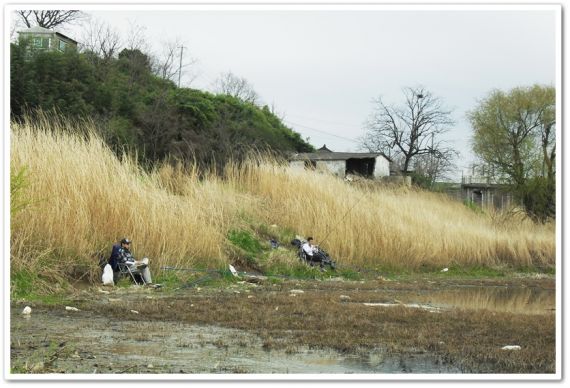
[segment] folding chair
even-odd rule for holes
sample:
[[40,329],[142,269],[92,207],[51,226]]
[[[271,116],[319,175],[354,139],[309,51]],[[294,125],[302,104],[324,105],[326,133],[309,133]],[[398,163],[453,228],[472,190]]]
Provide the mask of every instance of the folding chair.
[[130,266],[125,263],[118,263],[117,266],[120,276],[130,276],[134,282],[134,283],[138,285],[139,283],[134,275],[138,275],[142,284],[142,285],[146,285],[146,283],[143,276],[138,268],[133,269],[132,270]]

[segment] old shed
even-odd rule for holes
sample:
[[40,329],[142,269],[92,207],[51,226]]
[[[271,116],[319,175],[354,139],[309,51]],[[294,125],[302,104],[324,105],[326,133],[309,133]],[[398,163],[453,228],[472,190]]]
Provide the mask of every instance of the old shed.
[[344,178],[348,175],[357,175],[369,178],[381,178],[390,175],[390,160],[384,155],[380,153],[361,153],[333,152],[324,145],[317,152],[311,153],[301,153],[295,154],[290,157],[290,163],[291,167],[301,169],[309,168],[327,171]]

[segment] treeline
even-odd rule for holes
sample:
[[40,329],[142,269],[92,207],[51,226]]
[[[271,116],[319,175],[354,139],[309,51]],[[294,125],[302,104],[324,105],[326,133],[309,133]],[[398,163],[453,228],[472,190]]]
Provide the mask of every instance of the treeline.
[[191,160],[203,166],[221,166],[230,158],[240,160],[252,149],[280,154],[291,151],[300,152],[309,152],[315,149],[287,126],[266,106],[261,107],[228,95],[211,93],[190,88],[179,88],[171,81],[163,79],[152,73],[150,57],[138,50],[125,49],[115,58],[103,59],[92,53],[80,53],[70,50],[64,53],[31,51],[26,42],[11,45],[11,68],[10,81],[11,119],[17,121],[36,111],[49,112],[68,118],[92,118],[99,133],[116,153],[120,155],[125,151],[136,153],[141,163],[151,165],[158,161],[173,160],[184,161]]

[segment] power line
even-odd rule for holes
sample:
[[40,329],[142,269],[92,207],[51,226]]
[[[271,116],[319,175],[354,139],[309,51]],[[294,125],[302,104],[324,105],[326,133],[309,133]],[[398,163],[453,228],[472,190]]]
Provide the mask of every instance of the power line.
[[343,123],[325,120],[314,118],[299,115],[295,114],[288,114],[290,113],[286,114],[292,116],[302,119],[319,122],[327,124],[331,124],[346,127],[353,127],[356,125],[350,125]]
[[303,125],[298,123],[292,122],[288,120],[285,119],[284,121],[291,125],[297,126],[317,132],[324,134],[344,140],[346,140],[352,142],[356,144],[360,144],[359,142],[353,139],[348,138],[337,135],[321,130]]

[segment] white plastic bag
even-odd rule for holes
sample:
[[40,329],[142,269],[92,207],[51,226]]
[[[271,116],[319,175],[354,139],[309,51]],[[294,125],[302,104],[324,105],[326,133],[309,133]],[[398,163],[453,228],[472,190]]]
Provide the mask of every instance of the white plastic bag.
[[111,268],[110,264],[106,264],[104,268],[102,277],[102,281],[104,285],[114,285],[113,274],[112,268]]

